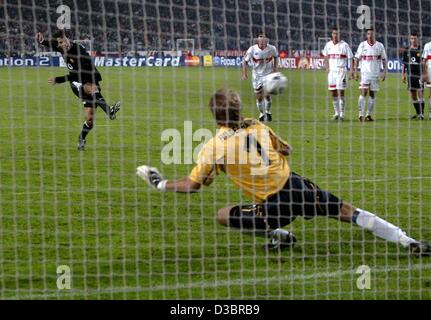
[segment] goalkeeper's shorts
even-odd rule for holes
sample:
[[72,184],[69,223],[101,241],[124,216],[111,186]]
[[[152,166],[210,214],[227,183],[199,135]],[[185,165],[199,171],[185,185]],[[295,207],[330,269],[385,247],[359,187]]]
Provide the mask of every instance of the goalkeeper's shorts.
[[257,205],[240,205],[232,208],[230,214],[232,223],[235,217],[255,215],[263,218],[268,226],[274,229],[288,225],[295,220],[297,216],[301,216],[307,219],[311,219],[317,216],[338,217],[342,204],[342,200],[330,193],[321,189],[315,184],[308,179],[292,172],[288,180],[282,190],[268,198],[264,203]]

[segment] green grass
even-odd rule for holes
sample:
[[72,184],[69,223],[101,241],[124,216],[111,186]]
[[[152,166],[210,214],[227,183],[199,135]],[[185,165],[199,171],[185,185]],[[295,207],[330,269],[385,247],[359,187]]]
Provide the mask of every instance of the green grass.
[[[108,101],[122,100],[124,106],[115,122],[108,121],[99,109],[95,129],[89,134],[86,152],[76,151],[77,137],[83,122],[81,105],[67,85],[48,86],[46,78],[66,72],[58,68],[1,68],[0,73],[1,92],[0,143],[0,298],[43,299],[176,299],[255,299],[431,299],[430,260],[412,258],[401,248],[378,239],[354,226],[323,218],[306,221],[298,219],[287,228],[295,233],[299,241],[293,250],[280,253],[265,253],[261,248],[265,240],[216,225],[215,216],[217,209],[229,204],[249,201],[223,176],[219,176],[214,184],[198,194],[190,195],[154,192],[134,176],[136,165],[147,164],[157,165],[168,179],[180,178],[189,172],[191,165],[161,165],[160,154],[165,143],[160,139],[163,129],[175,128],[182,132],[184,120],[193,120],[193,130],[200,128],[216,129],[207,105],[210,94],[219,87],[227,86],[241,91],[244,115],[257,116],[250,81],[241,82],[239,69],[101,68],[103,92]],[[351,81],[347,94],[347,120],[343,123],[331,122],[332,106],[327,94],[325,73],[310,71],[284,71],[289,80],[288,92],[274,98],[272,127],[295,148],[289,162],[294,170],[357,206],[369,210],[398,225],[414,237],[431,240],[431,121],[408,121],[413,109],[408,100],[408,93],[398,76],[391,75],[383,85],[377,99],[375,123],[357,122],[357,84]],[[72,290],[58,290],[56,268],[60,265],[69,265],[72,271]],[[356,286],[356,269],[364,264],[371,268],[371,290],[360,291]]]

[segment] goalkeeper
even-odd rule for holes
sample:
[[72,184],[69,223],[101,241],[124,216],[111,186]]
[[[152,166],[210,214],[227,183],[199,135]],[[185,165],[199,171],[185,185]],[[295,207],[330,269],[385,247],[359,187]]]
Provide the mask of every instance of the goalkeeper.
[[241,115],[241,104],[239,95],[235,91],[220,89],[210,99],[209,106],[219,128],[216,135],[204,145],[199,154],[197,164],[188,176],[180,180],[170,181],[164,180],[156,168],[141,166],[137,168],[137,175],[148,182],[151,186],[160,191],[169,191],[189,193],[198,191],[202,185],[209,185],[219,172],[225,172],[232,181],[248,196],[254,201],[255,205],[232,205],[218,210],[217,221],[223,225],[266,234],[271,241],[265,245],[266,249],[279,249],[293,245],[296,240],[292,233],[281,228],[291,223],[298,216],[310,219],[316,216],[324,216],[355,224],[379,237],[407,248],[411,254],[418,256],[431,255],[431,246],[407,236],[400,228],[365,210],[357,208],[328,192],[321,189],[311,181],[291,171],[285,156],[291,154],[291,147],[268,127],[255,119],[244,119]]

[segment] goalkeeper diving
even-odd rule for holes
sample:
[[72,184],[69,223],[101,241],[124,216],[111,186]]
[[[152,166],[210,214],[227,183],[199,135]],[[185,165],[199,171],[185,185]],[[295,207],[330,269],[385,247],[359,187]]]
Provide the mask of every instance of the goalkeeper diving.
[[226,89],[220,89],[209,100],[209,106],[219,128],[215,136],[203,146],[198,156],[197,163],[188,176],[178,180],[166,180],[156,168],[143,165],[137,168],[136,174],[156,190],[189,193],[196,192],[204,185],[210,185],[219,172],[223,172],[255,203],[248,205],[231,205],[218,210],[217,221],[223,225],[265,234],[271,240],[264,246],[268,250],[277,250],[294,245],[296,238],[292,233],[282,228],[292,222],[299,216],[309,219],[318,216],[323,216],[354,224],[372,233],[376,236],[402,246],[415,256],[431,256],[431,246],[425,242],[418,241],[409,236],[398,227],[370,212],[353,206],[327,191],[320,189],[316,184],[292,171],[286,158],[293,151],[288,143],[275,134],[273,130],[255,119],[245,119],[241,114],[241,101],[237,92]]

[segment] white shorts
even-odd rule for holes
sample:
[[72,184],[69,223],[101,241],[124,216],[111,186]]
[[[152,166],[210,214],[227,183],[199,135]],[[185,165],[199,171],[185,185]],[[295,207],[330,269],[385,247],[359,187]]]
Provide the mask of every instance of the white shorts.
[[361,79],[359,89],[368,89],[371,91],[379,91],[380,87],[380,75],[378,75],[367,73],[361,73]]
[[426,82],[424,83],[425,87],[431,88],[431,68],[428,67],[428,82]]
[[259,93],[263,92],[263,81],[266,75],[260,76],[258,76],[253,74],[253,76],[252,85],[255,93]]
[[335,90],[345,90],[347,86],[347,71],[343,69],[339,69],[341,70],[337,70],[329,71],[328,76],[328,90],[332,91]]

